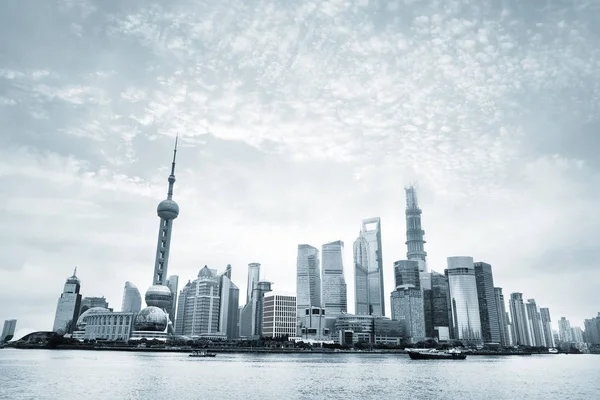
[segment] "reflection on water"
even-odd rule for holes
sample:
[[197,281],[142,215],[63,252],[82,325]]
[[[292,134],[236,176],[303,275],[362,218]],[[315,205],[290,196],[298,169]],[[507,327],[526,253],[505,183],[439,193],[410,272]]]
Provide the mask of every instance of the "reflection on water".
[[299,399],[318,398],[337,399],[370,398],[399,399],[595,399],[600,392],[600,355],[551,355],[524,357],[470,357],[464,361],[412,361],[406,355],[346,354],[321,355],[317,354],[220,354],[215,358],[191,358],[185,353],[150,353],[26,350],[4,349],[0,351],[0,398],[13,399],[55,399],[74,396],[92,399]]

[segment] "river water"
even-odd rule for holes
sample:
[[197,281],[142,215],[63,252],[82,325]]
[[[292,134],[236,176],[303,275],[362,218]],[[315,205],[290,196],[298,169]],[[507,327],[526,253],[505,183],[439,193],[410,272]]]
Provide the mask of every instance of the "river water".
[[463,361],[414,361],[403,355],[357,354],[220,354],[215,358],[190,358],[186,353],[149,353],[86,351],[61,351],[2,349],[0,353],[0,399],[262,399],[541,399],[600,399],[600,355],[554,355],[498,357],[472,356]]

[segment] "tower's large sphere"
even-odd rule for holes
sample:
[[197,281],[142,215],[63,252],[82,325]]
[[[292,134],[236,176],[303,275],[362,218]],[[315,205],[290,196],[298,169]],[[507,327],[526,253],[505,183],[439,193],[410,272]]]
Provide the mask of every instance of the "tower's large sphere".
[[174,201],[169,199],[167,199],[160,202],[157,208],[157,213],[160,218],[169,220],[176,219],[179,213],[179,208],[178,204]]
[[146,303],[148,306],[157,307],[161,309],[167,309],[171,307],[172,301],[172,294],[170,290],[167,286],[161,285],[153,285],[146,291],[145,298]]
[[140,311],[136,317],[134,326],[135,330],[140,331],[144,331],[163,332],[167,328],[168,322],[168,315],[161,309],[157,307],[150,306],[145,308]]

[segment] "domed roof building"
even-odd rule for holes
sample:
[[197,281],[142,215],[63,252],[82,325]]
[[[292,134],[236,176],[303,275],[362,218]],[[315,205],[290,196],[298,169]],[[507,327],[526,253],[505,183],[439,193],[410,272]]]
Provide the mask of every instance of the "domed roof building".
[[77,320],[76,326],[76,330],[80,331],[85,329],[87,322],[87,320],[89,316],[94,314],[110,312],[111,311],[106,308],[100,307],[92,307],[81,314]]
[[168,316],[166,312],[161,309],[153,306],[149,306],[140,311],[136,317],[134,326],[136,331],[157,332],[163,332],[166,330],[168,323]]

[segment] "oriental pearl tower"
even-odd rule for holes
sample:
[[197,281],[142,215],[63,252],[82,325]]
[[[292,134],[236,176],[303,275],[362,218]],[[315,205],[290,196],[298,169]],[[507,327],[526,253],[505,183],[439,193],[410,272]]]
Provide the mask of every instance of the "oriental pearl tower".
[[145,300],[148,307],[140,311],[135,322],[135,329],[138,331],[145,331],[164,332],[167,327],[172,334],[172,323],[169,319],[167,310],[172,306],[173,296],[166,283],[173,220],[178,217],[179,211],[179,205],[172,199],[175,180],[175,167],[178,137],[176,138],[172,164],[171,168],[171,172],[168,178],[169,185],[166,199],[160,202],[157,208],[157,214],[160,219],[158,238],[154,269],[153,284],[146,292],[145,296]]

